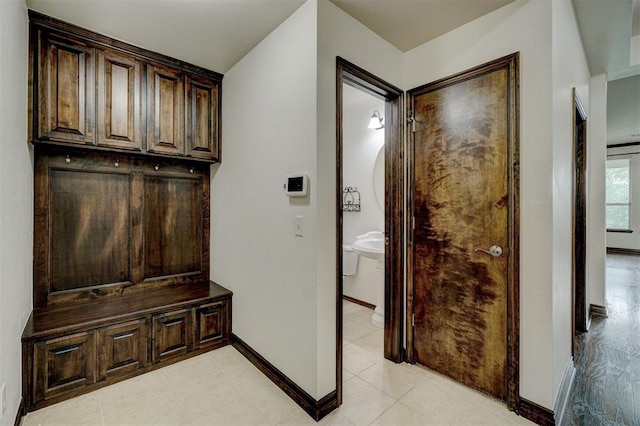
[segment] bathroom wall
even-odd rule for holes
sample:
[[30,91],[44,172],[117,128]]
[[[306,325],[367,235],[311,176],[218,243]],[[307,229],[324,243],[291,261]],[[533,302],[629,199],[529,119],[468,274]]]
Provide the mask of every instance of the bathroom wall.
[[[384,199],[377,201],[374,186],[374,167],[378,159],[384,168],[384,129],[376,130],[367,127],[373,111],[377,110],[384,116],[385,102],[345,84],[343,88],[343,186],[357,187],[360,194],[361,212],[343,212],[343,244],[352,244],[358,235],[371,231],[384,231]],[[376,284],[377,276],[374,260],[359,256],[357,273],[352,276],[345,276],[343,280],[343,295],[376,305]],[[384,188],[384,179],[381,184]]]
[[0,57],[4,59],[0,65],[0,260],[0,386],[5,382],[7,407],[0,425],[13,425],[17,415],[21,394],[21,353],[20,338],[31,309],[32,280],[33,202],[33,172],[31,148],[27,141],[26,129],[27,117],[27,76],[28,24],[25,0],[1,0],[0,5]]

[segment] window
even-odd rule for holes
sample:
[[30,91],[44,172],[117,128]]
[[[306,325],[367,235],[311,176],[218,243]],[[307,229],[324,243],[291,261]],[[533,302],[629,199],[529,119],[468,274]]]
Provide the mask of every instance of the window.
[[607,229],[616,229],[625,230],[630,229],[630,178],[629,159],[609,159],[606,163],[606,225]]

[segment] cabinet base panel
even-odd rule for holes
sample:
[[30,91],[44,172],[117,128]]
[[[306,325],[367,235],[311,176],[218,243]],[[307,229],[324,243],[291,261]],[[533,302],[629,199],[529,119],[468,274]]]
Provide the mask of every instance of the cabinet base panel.
[[[151,293],[145,298],[135,295],[101,303],[70,305],[33,310],[22,336],[23,380],[23,412],[36,410],[172,364],[230,344],[231,340],[231,312],[232,292],[213,282],[192,285],[187,288],[180,286]],[[183,337],[186,350],[154,358],[154,346],[163,347],[163,339],[169,339],[168,344]],[[161,327],[179,314],[184,324],[177,335]],[[109,367],[128,360],[136,361],[139,368],[124,369],[116,374],[109,374]],[[196,327],[202,312],[215,315],[218,321]],[[71,380],[75,384],[85,382],[67,390],[65,380]],[[75,350],[79,355],[73,357],[70,352]],[[58,381],[48,382],[52,378]]]

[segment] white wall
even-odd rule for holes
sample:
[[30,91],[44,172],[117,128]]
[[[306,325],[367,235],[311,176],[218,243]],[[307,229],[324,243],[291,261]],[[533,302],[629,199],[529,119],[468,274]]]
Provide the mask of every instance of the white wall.
[[[566,276],[566,266],[553,263],[553,255],[566,256],[566,235],[553,239],[554,223],[561,224],[567,217],[552,204],[566,189],[552,186],[566,171],[566,151],[562,135],[566,129],[552,125],[549,104],[555,113],[565,101],[552,98],[551,87],[566,87],[576,76],[559,75],[551,72],[552,2],[541,0],[519,0],[404,55],[327,0],[310,0],[225,75],[223,97],[224,163],[212,171],[212,278],[234,291],[234,332],[318,400],[335,388],[335,55],[339,55],[397,86],[411,88],[520,50],[521,54],[521,364],[521,396],[552,408],[558,379],[557,370],[567,346],[559,335],[559,353],[554,350],[553,320],[565,316],[562,298],[557,303],[553,291]],[[32,267],[33,167],[26,136],[27,15],[23,0],[4,0],[0,2],[0,58],[13,58],[1,66],[0,174],[0,381],[8,384],[8,408],[2,424],[13,424],[20,396],[20,335],[31,307]],[[285,174],[306,171],[310,177],[310,196],[301,200],[288,199],[281,191]],[[304,216],[305,237],[294,237],[293,217]],[[568,19],[566,4],[552,7],[560,15],[553,28]],[[602,276],[599,267],[590,270],[590,283]],[[575,45],[571,39],[554,41],[558,46]],[[600,221],[591,206],[589,224]],[[590,287],[590,300],[598,300],[598,290]],[[602,193],[590,179],[590,192]],[[602,260],[600,254],[590,251],[590,259]],[[561,160],[552,161],[555,153],[561,154]]]
[[[306,3],[229,71],[223,81],[222,117],[223,163],[214,167],[211,184],[211,278],[234,292],[233,305],[233,332],[315,398],[323,397],[317,393],[317,280],[316,276],[317,236],[316,107],[317,12],[315,1]],[[309,196],[301,198],[286,197],[282,188],[288,173],[306,172],[310,179]],[[294,218],[297,214],[304,217],[304,237],[294,236]]]
[[573,257],[572,238],[573,221],[572,210],[572,201],[574,197],[573,176],[574,137],[573,114],[574,110],[573,91],[574,86],[585,108],[589,109],[589,93],[590,73],[579,33],[571,0],[553,0],[552,5],[552,75],[553,105],[552,109],[553,143],[553,293],[552,301],[553,307],[552,329],[553,339],[553,368],[552,373],[554,402],[566,367],[571,361],[572,321],[572,261]]
[[640,142],[640,74],[618,79],[612,80],[609,74],[609,80],[607,84],[607,97],[606,101],[607,107],[607,144],[616,144]]
[[[571,172],[571,87],[578,86],[584,102],[589,104],[589,79],[569,0],[554,5],[548,0],[520,0],[403,54],[326,0],[309,0],[301,9],[226,74],[223,105],[225,159],[212,180],[212,278],[234,290],[234,331],[317,399],[335,389],[335,229],[336,225],[335,124],[335,62],[338,55],[399,87],[412,88],[515,52],[520,52],[520,145],[521,149],[520,392],[522,397],[552,409],[570,343],[570,306],[564,284],[570,289],[569,189],[564,180]],[[311,178],[311,195],[306,204],[287,200],[276,189],[285,174],[302,169],[308,171]],[[305,216],[305,238],[294,239],[292,219],[297,213]],[[564,58],[566,48],[576,50]],[[589,279],[597,280],[595,268]],[[315,78],[315,90],[308,85]],[[246,116],[256,125],[247,125]],[[589,220],[595,219],[591,207]],[[590,256],[600,259],[592,250]]]
[[520,215],[520,396],[552,409],[554,400],[553,379],[552,299],[553,236],[553,139],[550,107],[552,103],[551,46],[551,2],[542,0],[518,0],[406,53],[404,65],[405,87],[412,88],[464,70],[515,52],[520,52],[520,192],[521,198]]
[[588,146],[587,161],[587,201],[588,205],[587,216],[587,257],[588,261],[587,280],[587,303],[606,307],[605,294],[605,264],[606,252],[605,219],[605,172],[607,125],[607,85],[605,73],[592,77],[590,82],[589,113],[587,124],[588,129],[587,142]]
[[28,19],[24,0],[1,0],[0,5],[0,55],[3,59],[0,68],[0,238],[0,384],[7,383],[7,409],[0,423],[4,425],[13,425],[19,405],[21,394],[21,351],[20,338],[28,316],[31,310],[32,280],[33,169],[32,157],[26,135],[27,109],[26,103],[27,91]]
[[402,53],[394,47],[327,0],[318,0],[318,66],[317,95],[318,126],[316,156],[318,175],[318,268],[318,329],[319,363],[318,375],[321,379],[319,385],[319,395],[335,389],[335,380],[332,380],[335,370],[335,306],[336,278],[335,274],[336,254],[336,240],[335,236],[336,222],[336,165],[335,133],[336,89],[336,55],[341,57],[367,70],[385,81],[400,87],[402,78]]
[[[384,199],[381,200],[382,207],[377,203],[374,185],[374,168],[378,154],[382,154],[382,164],[384,164],[384,130],[369,129],[367,126],[373,112],[377,110],[384,116],[385,102],[362,92],[353,95],[370,99],[366,104],[359,103],[349,108],[347,98],[358,90],[344,84],[343,92],[345,108],[343,112],[343,186],[357,187],[361,197],[361,212],[343,212],[343,244],[352,244],[358,235],[371,231],[384,231]],[[377,280],[376,261],[360,256],[358,262],[357,274],[350,276],[345,276],[343,280],[343,294],[350,297],[376,305],[377,301],[376,284]]]
[[[393,83],[401,80],[401,53],[385,41],[326,0],[310,0],[225,74],[223,85],[223,163],[213,168],[211,204],[212,279],[234,291],[233,328],[235,333],[312,396],[319,399],[335,389],[336,221],[335,105],[336,55],[340,55]],[[308,172],[310,179],[310,196],[303,199],[290,199],[281,192],[285,175],[300,171]],[[304,216],[304,237],[295,237],[293,220],[296,215]]]

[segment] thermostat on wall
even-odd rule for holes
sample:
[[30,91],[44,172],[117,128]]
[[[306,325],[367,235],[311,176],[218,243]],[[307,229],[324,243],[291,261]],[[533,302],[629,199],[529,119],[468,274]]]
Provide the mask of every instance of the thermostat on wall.
[[287,176],[287,180],[285,184],[285,192],[287,196],[307,196],[308,180],[308,176],[305,174],[294,174]]

